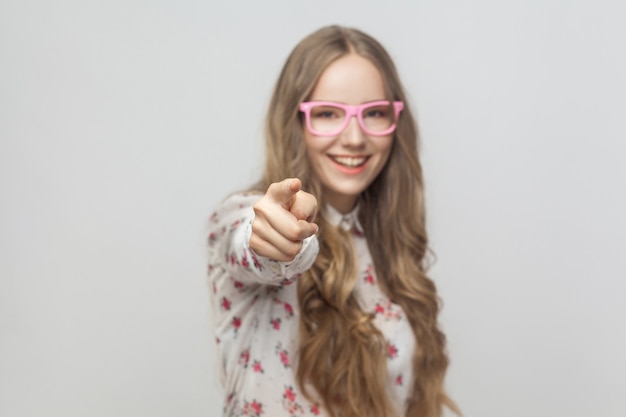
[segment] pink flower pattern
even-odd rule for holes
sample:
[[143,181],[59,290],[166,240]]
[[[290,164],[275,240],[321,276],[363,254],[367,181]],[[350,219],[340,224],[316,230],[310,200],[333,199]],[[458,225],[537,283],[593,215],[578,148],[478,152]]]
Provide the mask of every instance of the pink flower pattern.
[[243,268],[249,269],[250,267],[250,265],[247,259],[246,251],[245,253],[244,251],[241,260],[241,266],[245,267]]
[[271,324],[273,329],[276,330],[280,330],[281,320],[280,318],[275,318],[271,320]]
[[282,346],[280,343],[276,346],[275,351],[279,358],[281,363],[282,364],[284,368],[290,368],[291,366],[291,362],[289,352],[287,349],[282,348]]
[[257,360],[255,360],[252,366],[253,371],[257,373],[264,373],[264,371],[261,362]]
[[396,377],[395,384],[400,386],[403,385],[403,376],[404,375],[400,374]]
[[375,280],[374,275],[373,265],[368,265],[365,271],[364,281],[368,284],[370,285],[374,285],[375,284]]
[[282,305],[284,305],[285,312],[287,313],[288,317],[291,317],[295,314],[294,313],[293,307],[288,303],[286,302]]
[[396,346],[394,344],[390,343],[388,343],[388,358],[393,359],[397,358],[398,354],[398,350]]
[[283,396],[284,398],[291,402],[294,402],[295,400],[296,395],[292,387],[290,386],[288,387],[286,387]]
[[295,391],[292,386],[286,386],[283,395],[283,406],[285,410],[286,410],[290,417],[301,416],[304,410],[301,404],[295,401],[297,395]]
[[240,317],[233,317],[232,324],[235,330],[235,332],[237,332],[241,326],[242,321]]
[[289,353],[287,350],[283,350],[279,352],[280,359],[282,363],[285,367],[290,367],[291,365],[290,359],[289,357]]
[[242,351],[240,355],[238,363],[244,367],[245,368],[247,368],[249,361],[250,357],[250,353],[248,349],[245,349],[247,350]]
[[256,417],[260,417],[263,412],[263,404],[257,401],[256,399],[251,402],[245,401],[241,411],[243,416]]
[[382,297],[376,304],[374,310],[376,314],[381,316],[385,321],[398,321],[402,320],[404,315],[401,309],[398,305],[394,303],[386,297]]

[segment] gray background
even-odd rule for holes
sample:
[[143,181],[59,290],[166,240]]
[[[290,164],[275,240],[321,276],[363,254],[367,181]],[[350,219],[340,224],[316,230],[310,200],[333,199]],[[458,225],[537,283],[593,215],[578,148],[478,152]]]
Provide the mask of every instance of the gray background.
[[262,121],[271,89],[284,59],[298,40],[321,25],[340,23],[365,29],[385,44],[396,61],[421,125],[430,233],[438,261],[432,272],[445,303],[441,322],[448,335],[451,360],[448,388],[468,417],[625,416],[626,404],[626,308],[621,301],[626,293],[626,183],[625,152],[626,76],[624,3],[620,1],[389,1],[269,1],[259,2],[157,1],[1,0],[0,11],[0,416],[218,416],[221,402],[212,344],[204,256],[204,226],[212,207],[229,192],[253,182],[261,166]]

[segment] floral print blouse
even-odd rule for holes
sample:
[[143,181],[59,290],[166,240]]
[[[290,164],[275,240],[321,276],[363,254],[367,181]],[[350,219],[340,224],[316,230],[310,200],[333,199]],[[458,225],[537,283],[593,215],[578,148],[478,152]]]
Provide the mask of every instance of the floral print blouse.
[[[280,262],[256,255],[248,246],[254,214],[252,206],[262,196],[253,193],[232,195],[219,205],[210,218],[208,244],[209,256],[208,275],[211,292],[212,316],[219,360],[218,365],[224,390],[223,416],[228,417],[251,416],[260,417],[328,416],[321,404],[306,400],[296,384],[295,377],[298,344],[299,312],[295,283],[300,274],[312,266],[318,252],[318,243],[315,235],[304,240],[302,249],[292,262]],[[345,216],[328,205],[325,215],[329,222],[350,231],[358,258],[360,275],[354,290],[363,310],[376,313],[374,322],[387,340],[389,397],[396,407],[399,415],[403,415],[412,379],[412,354],[414,347],[414,336],[407,319],[401,308],[390,300],[379,288],[363,229],[357,219],[357,209]]]

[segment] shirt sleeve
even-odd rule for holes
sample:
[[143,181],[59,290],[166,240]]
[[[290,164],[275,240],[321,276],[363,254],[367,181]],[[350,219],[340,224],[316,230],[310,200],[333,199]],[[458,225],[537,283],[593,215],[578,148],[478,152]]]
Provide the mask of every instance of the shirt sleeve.
[[209,270],[218,268],[232,276],[242,283],[258,283],[274,285],[281,285],[294,280],[313,265],[319,251],[319,244],[315,235],[305,239],[301,249],[294,259],[289,262],[282,262],[270,259],[256,254],[249,246],[252,222],[254,218],[253,204],[261,198],[260,194],[245,193],[247,194],[234,194],[222,202],[211,216],[209,222],[208,252],[209,256]]

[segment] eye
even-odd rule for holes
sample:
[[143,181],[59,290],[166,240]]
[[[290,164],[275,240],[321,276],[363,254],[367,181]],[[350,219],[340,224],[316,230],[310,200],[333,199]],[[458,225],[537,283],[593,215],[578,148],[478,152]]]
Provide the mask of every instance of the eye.
[[371,109],[367,111],[364,116],[367,117],[385,117],[385,114],[382,110],[378,109]]
[[311,117],[315,118],[326,119],[343,118],[342,113],[340,109],[333,108],[328,106],[320,106],[314,107],[311,111]]
[[365,118],[388,118],[389,114],[391,114],[389,111],[389,106],[387,105],[379,105],[381,106],[376,106],[364,109],[363,116]]

